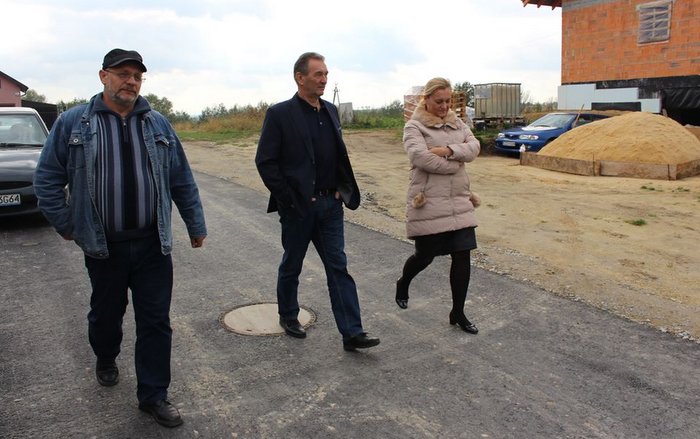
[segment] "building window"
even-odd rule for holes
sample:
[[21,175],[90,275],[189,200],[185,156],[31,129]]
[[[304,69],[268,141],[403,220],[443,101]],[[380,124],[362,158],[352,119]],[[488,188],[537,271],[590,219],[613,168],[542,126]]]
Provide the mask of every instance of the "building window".
[[637,5],[637,9],[639,16],[639,22],[638,43],[642,44],[653,42],[668,41],[670,37],[670,31],[671,9],[673,0],[664,0],[655,2]]

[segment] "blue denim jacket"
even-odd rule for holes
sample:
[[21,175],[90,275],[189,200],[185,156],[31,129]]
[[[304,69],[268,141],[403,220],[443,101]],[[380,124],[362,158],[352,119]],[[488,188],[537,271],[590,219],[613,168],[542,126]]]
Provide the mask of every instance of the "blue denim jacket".
[[[101,99],[101,93],[93,97],[89,103],[74,107],[61,114],[53,126],[42,151],[34,177],[34,187],[41,211],[60,235],[72,237],[86,255],[101,259],[109,257],[105,232],[95,205],[95,179],[97,124],[94,106],[96,99]],[[157,191],[157,226],[163,254],[169,254],[172,249],[172,236],[171,225],[172,201],[176,205],[191,238],[207,235],[202,205],[194,178],[180,141],[166,118],[154,110],[143,113],[143,134]],[[67,198],[64,189],[67,184],[69,194]]]

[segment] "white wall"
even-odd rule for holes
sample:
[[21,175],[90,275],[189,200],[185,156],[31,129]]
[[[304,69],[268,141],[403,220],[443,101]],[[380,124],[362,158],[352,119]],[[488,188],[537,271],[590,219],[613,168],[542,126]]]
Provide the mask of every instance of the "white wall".
[[352,103],[339,103],[338,107],[340,120],[341,124],[347,124],[352,123],[354,118],[354,114],[353,110]]
[[578,109],[590,110],[593,102],[599,103],[630,102],[641,102],[641,111],[656,113],[661,113],[661,98],[645,99],[638,99],[639,92],[638,88],[596,89],[595,84],[577,84],[575,85],[562,85],[558,87],[558,108],[564,110],[580,110]]

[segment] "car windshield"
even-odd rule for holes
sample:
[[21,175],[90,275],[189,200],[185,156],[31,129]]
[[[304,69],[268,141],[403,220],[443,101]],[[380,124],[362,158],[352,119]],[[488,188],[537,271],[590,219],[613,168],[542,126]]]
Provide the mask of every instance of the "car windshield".
[[0,146],[6,147],[24,145],[41,147],[45,143],[47,136],[39,121],[35,115],[29,114],[0,114]]
[[570,114],[554,114],[548,114],[538,119],[529,125],[529,127],[544,127],[561,128],[567,125],[575,116]]

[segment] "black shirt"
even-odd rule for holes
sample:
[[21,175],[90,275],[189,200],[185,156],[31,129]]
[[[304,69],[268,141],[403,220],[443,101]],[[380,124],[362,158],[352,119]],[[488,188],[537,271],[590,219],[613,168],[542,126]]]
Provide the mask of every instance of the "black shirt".
[[336,188],[336,178],[338,154],[337,138],[330,114],[322,101],[320,101],[320,110],[318,110],[307,102],[297,95],[302,107],[304,116],[311,136],[314,153],[314,162],[316,170],[315,192]]

